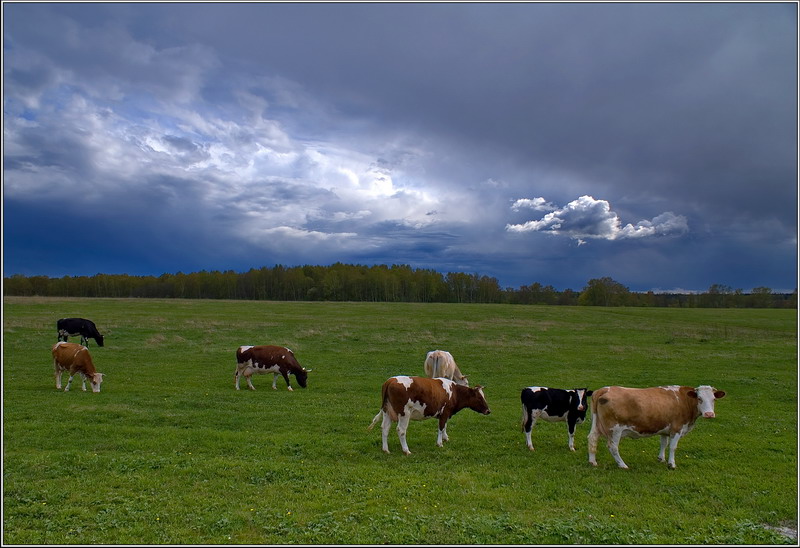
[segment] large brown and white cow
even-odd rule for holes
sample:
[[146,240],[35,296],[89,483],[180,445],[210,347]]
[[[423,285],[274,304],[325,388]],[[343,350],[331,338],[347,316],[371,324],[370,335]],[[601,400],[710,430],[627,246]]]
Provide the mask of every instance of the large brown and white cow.
[[244,376],[250,389],[255,390],[251,380],[252,374],[260,374],[273,373],[273,380],[272,389],[277,389],[276,383],[279,374],[284,377],[289,391],[293,391],[289,378],[290,374],[294,374],[298,383],[304,389],[307,385],[307,374],[312,371],[301,366],[290,349],[281,346],[267,345],[260,345],[256,346],[241,346],[236,350],[237,365],[234,377],[236,390],[240,389],[239,384],[240,376]]
[[448,419],[462,409],[468,408],[488,416],[490,411],[481,386],[472,388],[460,385],[448,379],[411,376],[394,376],[385,381],[382,387],[382,403],[381,408],[368,427],[370,431],[382,416],[382,450],[389,454],[388,437],[392,422],[397,422],[397,431],[403,453],[410,454],[406,440],[406,433],[410,420],[422,420],[430,418],[439,418],[437,446],[441,447],[444,441],[448,441],[446,429]]
[[440,350],[435,350],[427,353],[424,365],[424,370],[426,375],[431,378],[446,378],[452,380],[460,385],[468,386],[467,376],[463,375],[459,369],[453,357],[449,352]]
[[86,392],[86,378],[90,380],[92,392],[99,393],[104,374],[97,372],[88,349],[82,345],[78,344],[59,341],[52,348],[56,388],[60,390],[62,386],[61,381],[63,371],[69,371],[69,379],[64,391],[69,391],[72,380],[76,374],[80,374],[82,379],[82,390]]
[[698,417],[715,418],[714,404],[716,400],[725,396],[725,392],[706,385],[696,387],[674,385],[639,389],[616,386],[610,386],[595,390],[592,396],[592,426],[588,438],[589,463],[597,467],[595,455],[599,437],[605,437],[610,452],[620,468],[628,468],[619,453],[618,445],[622,437],[638,438],[661,435],[659,461],[664,462],[667,443],[670,449],[668,467],[675,469],[675,454],[678,441],[692,429]]

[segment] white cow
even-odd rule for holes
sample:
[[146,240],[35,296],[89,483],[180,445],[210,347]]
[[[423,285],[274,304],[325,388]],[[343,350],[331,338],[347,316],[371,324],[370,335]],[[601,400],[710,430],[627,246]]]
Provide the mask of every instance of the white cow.
[[446,378],[452,380],[458,384],[464,386],[469,386],[467,376],[463,375],[459,369],[453,357],[449,352],[440,350],[435,350],[427,353],[424,365],[424,370],[426,375],[431,378]]

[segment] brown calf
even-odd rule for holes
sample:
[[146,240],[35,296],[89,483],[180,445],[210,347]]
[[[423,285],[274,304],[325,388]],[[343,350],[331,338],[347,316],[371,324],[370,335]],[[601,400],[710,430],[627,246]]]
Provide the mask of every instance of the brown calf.
[[453,415],[465,407],[486,415],[491,413],[480,385],[473,388],[459,385],[449,379],[401,376],[396,376],[385,381],[382,387],[382,404],[381,409],[367,429],[371,429],[382,416],[382,450],[388,454],[388,435],[392,422],[397,422],[397,431],[403,451],[406,455],[410,454],[406,441],[406,432],[410,420],[422,420],[435,417],[439,419],[437,446],[441,447],[443,441],[449,441],[446,431],[447,421]]
[[90,380],[92,391],[96,393],[100,391],[100,387],[103,380],[103,374],[96,371],[90,354],[87,348],[79,344],[60,341],[53,346],[52,350],[56,388],[61,389],[61,378],[64,371],[69,371],[69,379],[64,391],[69,391],[70,386],[74,376],[80,373],[82,380],[82,390],[86,392],[86,378]]
[[706,385],[695,388],[688,386],[665,386],[639,389],[616,386],[605,387],[595,391],[592,396],[592,425],[588,440],[589,462],[597,467],[595,455],[599,436],[606,437],[609,450],[620,468],[628,468],[620,456],[618,446],[622,437],[640,438],[660,434],[661,444],[658,459],[664,463],[666,446],[669,441],[670,453],[668,464],[669,468],[675,469],[675,453],[678,441],[692,429],[698,417],[715,418],[714,401],[725,396],[725,392]]

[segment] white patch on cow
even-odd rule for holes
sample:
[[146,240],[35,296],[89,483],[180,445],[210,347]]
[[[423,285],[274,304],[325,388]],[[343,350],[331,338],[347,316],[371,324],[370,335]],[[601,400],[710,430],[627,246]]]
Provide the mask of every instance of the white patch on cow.
[[282,355],[281,358],[284,359],[287,357],[284,355]]
[[405,406],[405,414],[410,415],[410,419],[415,420],[421,420],[426,418],[424,412],[428,404],[417,401],[413,401],[409,399]]
[[239,348],[240,352],[244,352],[254,347],[251,345],[249,346],[240,346]]
[[532,391],[533,392],[537,392],[545,389],[545,387],[533,386],[529,387],[527,387],[527,389]]
[[442,384],[442,386],[447,393],[449,399],[453,398],[452,397],[453,387],[454,381],[444,378],[439,378],[436,380],[439,380]]
[[413,379],[411,377],[407,376],[396,376],[394,377],[393,377],[397,382],[401,384],[408,390],[413,383]]
[[67,343],[63,341],[58,341],[60,342],[57,342],[55,346],[57,347],[62,345],[67,344]]
[[612,434],[617,434],[620,438],[629,437],[635,439],[646,437],[639,433],[636,426],[629,425],[617,424],[612,427],[611,430]]
[[558,422],[566,420],[569,410],[565,411],[562,415],[550,415],[547,411],[547,407],[545,407],[540,410],[539,418],[549,422]]

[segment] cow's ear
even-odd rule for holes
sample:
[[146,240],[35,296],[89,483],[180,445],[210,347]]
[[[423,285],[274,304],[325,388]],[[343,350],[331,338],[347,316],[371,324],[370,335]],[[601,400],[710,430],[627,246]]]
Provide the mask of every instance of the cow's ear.
[[697,398],[697,393],[696,391],[692,389],[693,390],[688,391],[687,396],[691,398]]
[[593,391],[591,390],[587,390],[585,394],[587,398],[588,397],[591,397],[593,393]]
[[724,397],[726,394],[726,392],[724,391],[718,390],[714,392],[714,395],[716,399],[720,399]]

